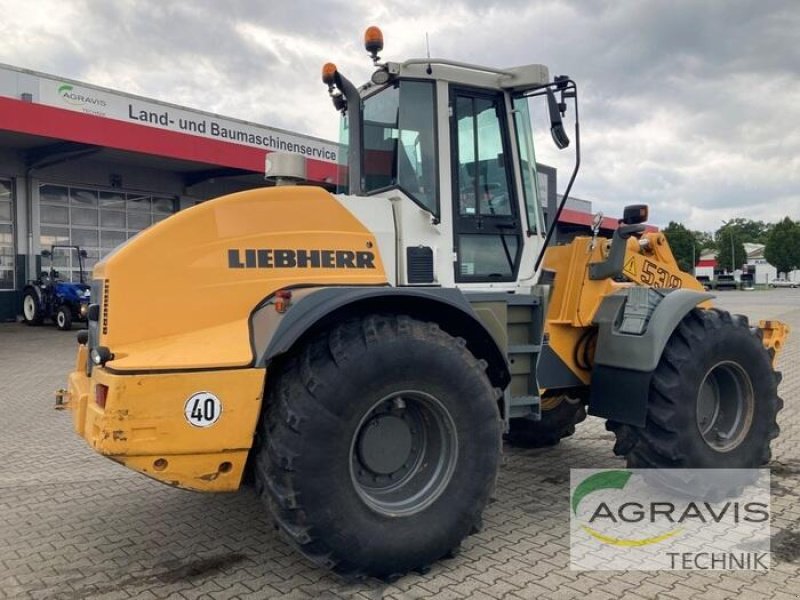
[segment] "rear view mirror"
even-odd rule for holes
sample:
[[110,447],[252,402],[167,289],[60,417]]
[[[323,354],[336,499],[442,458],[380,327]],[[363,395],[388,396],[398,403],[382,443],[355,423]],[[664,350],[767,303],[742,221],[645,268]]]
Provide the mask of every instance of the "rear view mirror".
[[42,256],[43,257],[48,258],[52,257],[52,254],[50,250],[42,250],[41,254]]
[[559,105],[552,90],[548,88],[547,93],[547,100],[550,122],[551,120],[551,135],[555,144],[560,150],[568,147],[570,143],[569,138],[564,128]]
[[80,250],[80,252],[79,253],[82,258],[86,258],[88,257],[88,253],[84,250]]

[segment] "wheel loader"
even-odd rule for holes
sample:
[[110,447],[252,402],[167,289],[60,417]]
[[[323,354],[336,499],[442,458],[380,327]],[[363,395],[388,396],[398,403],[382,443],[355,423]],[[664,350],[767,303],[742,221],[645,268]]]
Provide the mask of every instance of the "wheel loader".
[[[497,477],[504,433],[511,443],[546,445],[570,434],[587,413],[603,419],[616,436],[614,451],[632,467],[752,468],[767,464],[781,406],[775,361],[788,329],[776,320],[751,326],[746,318],[711,307],[712,297],[695,278],[679,269],[663,234],[646,226],[647,206],[628,206],[610,240],[593,231],[558,245],[554,231],[580,163],[577,84],[567,76],[551,78],[542,64],[499,69],[441,59],[382,60],[383,34],[371,27],[364,38],[375,69],[369,82],[357,88],[330,62],[321,76],[341,116],[347,149],[345,191],[336,195],[314,186],[282,185],[227,195],[179,212],[128,241],[94,267],[88,329],[79,333],[76,365],[56,403],[71,410],[75,429],[97,452],[165,484],[205,492],[233,491],[250,479],[284,536],[309,559],[346,577],[390,577],[422,568],[449,554],[479,525]],[[545,220],[537,180],[529,103],[545,104],[554,141],[561,149],[573,144],[577,160],[563,201]],[[563,123],[569,106],[575,111],[573,141]],[[153,306],[150,289],[160,289],[158,306]]]

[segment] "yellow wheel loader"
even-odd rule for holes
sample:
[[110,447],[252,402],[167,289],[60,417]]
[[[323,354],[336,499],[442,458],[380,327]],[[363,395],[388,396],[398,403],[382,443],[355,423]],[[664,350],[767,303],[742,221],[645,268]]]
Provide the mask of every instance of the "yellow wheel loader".
[[[571,432],[586,413],[606,419],[617,440],[614,450],[635,467],[758,467],[768,462],[780,404],[774,361],[788,330],[778,321],[758,325],[710,306],[711,296],[695,278],[680,271],[663,234],[645,226],[647,207],[629,206],[610,240],[594,233],[557,245],[556,224],[580,165],[577,85],[567,77],[551,78],[542,64],[500,69],[431,58],[384,63],[380,30],[369,28],[364,42],[376,68],[369,83],[357,88],[331,63],[322,72],[347,137],[347,191],[336,195],[317,187],[285,185],[233,194],[182,211],[128,241],[94,267],[88,331],[81,331],[75,368],[56,402],[71,409],[76,431],[100,454],[168,485],[207,492],[236,491],[247,472],[284,535],[308,558],[343,575],[388,577],[424,567],[450,553],[477,527],[496,480],[504,432],[513,443],[552,444]],[[544,219],[537,181],[529,102],[545,101],[554,142],[562,148],[571,144],[562,119],[568,106],[574,107],[576,165],[563,201]],[[276,178],[285,162],[271,155]],[[155,311],[151,290],[160,290]]]

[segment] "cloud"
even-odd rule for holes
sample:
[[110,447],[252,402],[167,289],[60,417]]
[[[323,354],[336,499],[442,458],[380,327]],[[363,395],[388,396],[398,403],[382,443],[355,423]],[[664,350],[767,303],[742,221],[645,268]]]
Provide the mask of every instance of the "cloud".
[[[251,0],[165,2],[158,0],[120,0],[26,1],[0,0],[4,16],[0,38],[0,61],[325,138],[336,138],[339,124],[318,76],[322,62],[333,61],[355,81],[367,80],[372,68],[361,46],[360,33],[367,24],[380,24],[386,36],[385,58],[398,59],[424,55],[427,31],[433,55],[503,67],[534,62],[549,64],[552,74],[569,73],[580,84],[583,164],[574,192],[611,216],[619,214],[624,203],[650,202],[656,223],[679,220],[696,229],[716,229],[720,220],[739,216],[767,220],[800,215],[800,43],[800,10],[792,0],[706,1],[571,0],[530,2],[519,0],[405,0],[404,4],[361,0],[270,2]],[[538,129],[538,160],[559,167],[560,187],[567,183],[572,154],[554,150],[546,131]]]

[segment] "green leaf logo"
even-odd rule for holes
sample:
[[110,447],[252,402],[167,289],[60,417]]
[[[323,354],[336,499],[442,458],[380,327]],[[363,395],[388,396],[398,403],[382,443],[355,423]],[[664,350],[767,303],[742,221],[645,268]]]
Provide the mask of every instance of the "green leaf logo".
[[64,93],[69,92],[73,90],[73,86],[68,84],[62,84],[58,89],[58,93],[59,95],[63,95]]
[[575,489],[572,496],[572,507],[573,511],[577,516],[577,509],[582,499],[593,492],[604,489],[623,489],[632,475],[629,471],[619,470],[607,471],[594,474],[582,481]]
[[[575,489],[572,494],[571,506],[573,513],[577,516],[578,507],[584,498],[594,492],[605,489],[623,489],[631,478],[632,473],[624,470],[611,470],[593,474],[582,481]],[[677,528],[653,537],[635,539],[620,538],[606,535],[584,524],[580,527],[593,537],[603,543],[623,547],[638,547],[658,543],[668,539],[680,533],[683,529]]]

